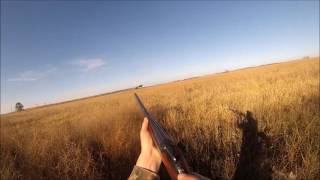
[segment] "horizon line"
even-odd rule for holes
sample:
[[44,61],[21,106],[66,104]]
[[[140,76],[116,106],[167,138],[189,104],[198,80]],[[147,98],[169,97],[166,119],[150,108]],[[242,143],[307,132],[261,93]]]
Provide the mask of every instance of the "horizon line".
[[[279,59],[278,62],[275,62],[257,65],[241,67],[233,69],[221,71],[206,73],[199,75],[193,75],[183,78],[168,80],[161,82],[155,83],[157,82],[145,83],[149,85],[147,85],[141,84],[144,86],[138,89],[141,89],[148,88],[176,82],[190,80],[195,78],[199,78],[212,75],[218,75],[220,74],[233,72],[250,68],[257,68],[263,66],[271,65],[276,64],[289,62],[301,60],[306,60],[320,57],[320,54],[317,55],[309,56],[301,56],[296,58],[290,59]],[[54,102],[42,105],[37,106],[37,105],[29,107],[23,110],[29,110],[41,108],[67,103],[73,102],[101,96],[119,93],[137,88],[140,84],[135,85],[137,86],[125,88],[113,90],[107,92],[91,95],[86,96],[84,97],[80,97],[62,100],[57,102]],[[4,115],[8,114],[15,113],[15,111],[11,111],[11,112],[2,113],[1,111],[0,115]]]

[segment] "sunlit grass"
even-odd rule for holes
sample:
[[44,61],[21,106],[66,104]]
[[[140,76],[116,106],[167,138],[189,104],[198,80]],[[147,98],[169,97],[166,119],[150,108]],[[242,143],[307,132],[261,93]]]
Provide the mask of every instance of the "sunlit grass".
[[238,158],[241,141],[241,132],[234,123],[235,116],[228,108],[232,108],[244,112],[249,109],[258,121],[259,129],[265,132],[271,140],[270,154],[269,158],[274,170],[287,174],[291,172],[299,179],[315,179],[320,176],[319,151],[320,147],[319,72],[319,58],[310,59],[246,69],[214,75],[147,88],[133,90],[56,105],[33,109],[1,116],[1,160],[0,167],[1,179],[126,179],[131,171],[139,152],[139,130],[142,120],[142,116],[134,101],[133,92],[137,92],[149,110],[164,126],[177,142],[184,144],[187,158],[194,170],[211,177],[229,179],[233,176]]

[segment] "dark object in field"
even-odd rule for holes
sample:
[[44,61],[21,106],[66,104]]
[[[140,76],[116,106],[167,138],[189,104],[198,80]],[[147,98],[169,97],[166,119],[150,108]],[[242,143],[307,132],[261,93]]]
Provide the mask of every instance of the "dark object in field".
[[22,111],[24,106],[21,104],[23,103],[17,102],[15,106],[16,113],[17,112],[18,112]]
[[248,111],[244,114],[235,110],[231,110],[237,114],[237,124],[238,128],[242,131],[242,141],[240,155],[237,165],[235,173],[233,177],[234,180],[243,179],[262,179],[267,180],[272,179],[272,169],[269,161],[268,160],[268,151],[270,144],[269,138],[266,136],[265,132],[259,132],[258,129],[257,120],[254,119],[252,113]]
[[150,115],[144,106],[142,102],[136,93],[135,92],[135,97],[140,108],[146,118],[148,118],[149,122],[149,128],[151,132],[153,140],[153,141],[157,147],[161,154],[161,158],[167,171],[171,178],[172,179],[177,179],[177,175],[181,173],[191,173],[191,171],[183,155],[180,150],[173,142],[162,126],[157,122],[155,118]]
[[143,85],[141,84],[134,89],[138,89],[143,88]]

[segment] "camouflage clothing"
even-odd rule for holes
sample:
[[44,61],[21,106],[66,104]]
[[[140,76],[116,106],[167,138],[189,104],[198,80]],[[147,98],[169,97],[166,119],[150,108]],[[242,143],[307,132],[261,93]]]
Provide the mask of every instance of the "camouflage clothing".
[[160,180],[160,178],[156,173],[144,168],[137,166],[135,166],[132,171],[130,177],[129,176],[128,180]]

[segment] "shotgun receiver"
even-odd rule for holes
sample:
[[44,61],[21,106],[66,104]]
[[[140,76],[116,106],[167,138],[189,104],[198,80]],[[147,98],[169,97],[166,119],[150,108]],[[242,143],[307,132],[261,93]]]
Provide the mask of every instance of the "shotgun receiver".
[[174,144],[170,137],[166,132],[164,128],[158,123],[154,117],[149,114],[139,97],[135,92],[135,97],[138,105],[146,118],[148,118],[149,122],[149,129],[151,132],[153,141],[161,154],[161,158],[164,165],[167,171],[171,178],[171,179],[175,180],[177,179],[177,175],[181,173],[191,173],[190,169],[182,153],[179,148],[175,145]]

